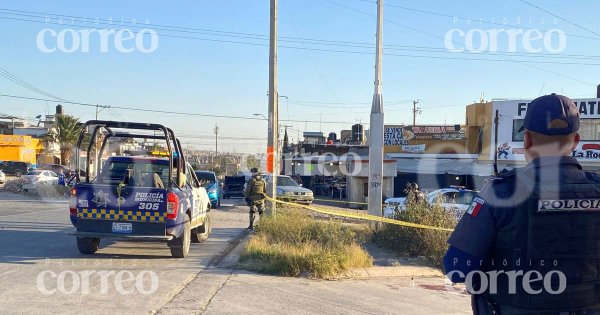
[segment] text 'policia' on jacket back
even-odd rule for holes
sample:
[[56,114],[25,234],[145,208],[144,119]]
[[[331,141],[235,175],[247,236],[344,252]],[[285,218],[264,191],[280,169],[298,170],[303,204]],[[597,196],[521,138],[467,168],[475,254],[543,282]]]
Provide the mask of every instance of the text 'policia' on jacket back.
[[[101,238],[109,238],[136,241],[150,241],[167,242],[173,257],[184,257],[188,254],[191,241],[200,242],[207,238],[211,230],[210,203],[205,190],[201,186],[190,165],[186,163],[179,140],[175,136],[172,130],[157,124],[115,122],[109,121],[88,121],[83,125],[77,147],[76,164],[77,182],[71,192],[70,207],[70,219],[76,230],[72,234],[76,236],[79,252],[90,255],[98,251]],[[110,138],[136,138],[166,141],[167,153],[160,156],[111,156],[102,162],[102,154]],[[85,177],[80,176],[79,169],[83,139],[91,129],[91,139],[87,147]],[[100,134],[103,138],[97,154],[93,154],[92,146],[99,147],[96,140]],[[90,174],[90,166],[94,161],[96,166],[94,174]],[[120,131],[125,129],[129,132]]]

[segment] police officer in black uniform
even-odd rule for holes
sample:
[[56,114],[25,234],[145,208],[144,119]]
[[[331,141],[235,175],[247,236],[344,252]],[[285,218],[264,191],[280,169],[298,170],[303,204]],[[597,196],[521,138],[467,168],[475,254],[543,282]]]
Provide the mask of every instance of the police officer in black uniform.
[[600,176],[594,173],[585,172],[572,154],[581,139],[578,133],[580,124],[579,112],[573,101],[564,96],[553,94],[537,98],[529,104],[522,128],[527,166],[505,173],[489,182],[475,199],[449,239],[449,248],[444,259],[444,268],[447,275],[453,282],[465,282],[472,296],[472,307],[475,314],[600,314]]

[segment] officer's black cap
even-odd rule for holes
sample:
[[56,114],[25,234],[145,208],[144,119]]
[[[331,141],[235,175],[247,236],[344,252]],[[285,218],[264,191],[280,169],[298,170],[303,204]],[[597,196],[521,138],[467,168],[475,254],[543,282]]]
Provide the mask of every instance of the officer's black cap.
[[[563,95],[559,95],[553,94],[539,97],[533,100],[528,106],[523,125],[519,130],[519,133],[526,129],[535,132],[545,135],[566,135],[574,133],[579,130],[580,122],[580,118],[578,109],[574,102],[569,98]],[[562,120],[567,123],[565,128],[552,128],[551,123],[556,120]]]

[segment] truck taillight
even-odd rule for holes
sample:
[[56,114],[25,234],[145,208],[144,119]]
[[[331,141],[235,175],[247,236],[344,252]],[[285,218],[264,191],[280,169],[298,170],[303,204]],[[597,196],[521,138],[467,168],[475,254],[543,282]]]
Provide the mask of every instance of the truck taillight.
[[175,193],[171,192],[167,194],[167,219],[171,219],[173,220],[177,218],[179,203],[179,199]]
[[77,192],[76,188],[72,188],[71,191],[71,195],[69,200],[69,204],[70,214],[72,215],[76,215],[77,213]]

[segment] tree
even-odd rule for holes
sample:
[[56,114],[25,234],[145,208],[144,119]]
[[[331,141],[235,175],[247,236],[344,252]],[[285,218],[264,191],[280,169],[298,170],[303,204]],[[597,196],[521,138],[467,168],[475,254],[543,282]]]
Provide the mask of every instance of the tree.
[[259,160],[253,155],[248,155],[246,158],[246,165],[248,169],[256,168],[260,169],[260,160]]
[[51,141],[58,143],[60,148],[61,162],[64,165],[69,165],[73,154],[73,150],[77,143],[81,129],[81,125],[78,118],[68,115],[56,115],[55,129],[48,134],[46,138]]

